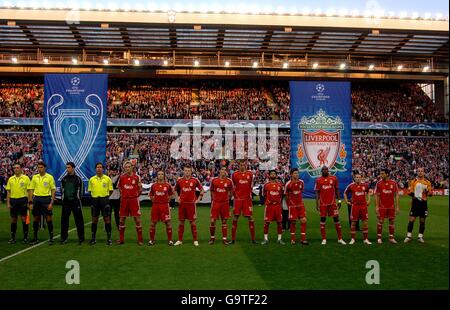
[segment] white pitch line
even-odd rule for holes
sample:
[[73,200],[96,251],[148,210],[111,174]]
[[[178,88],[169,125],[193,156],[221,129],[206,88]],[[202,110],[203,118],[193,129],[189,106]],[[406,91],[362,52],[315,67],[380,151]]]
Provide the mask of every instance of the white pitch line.
[[[46,241],[40,242],[37,244],[24,249],[8,256],[0,259],[0,263],[1,263],[7,260],[23,253],[33,249],[42,245],[48,242],[50,240],[44,240]],[[72,229],[67,232],[69,233],[73,231],[76,230],[76,227]],[[84,226],[86,226],[92,224],[92,220],[91,222],[85,224]],[[60,234],[56,236],[53,238],[56,239],[60,237]],[[101,217],[98,219],[100,220],[103,218]]]

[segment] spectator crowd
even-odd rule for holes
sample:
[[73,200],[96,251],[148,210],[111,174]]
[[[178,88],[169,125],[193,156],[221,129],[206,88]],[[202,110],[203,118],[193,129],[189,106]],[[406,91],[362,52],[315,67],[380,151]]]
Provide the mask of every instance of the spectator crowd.
[[[189,119],[200,115],[203,119],[238,120],[289,120],[289,108],[290,100],[288,82],[221,80],[173,82],[164,80],[148,82],[111,83],[108,92],[108,118]],[[435,188],[448,188],[448,134],[436,134],[429,131],[408,132],[383,130],[355,130],[353,140],[353,168],[362,172],[370,183],[374,183],[381,169],[386,167],[392,170],[392,175],[404,188],[418,166],[423,166]],[[147,183],[151,182],[160,168],[164,169],[170,182],[174,183],[186,162],[192,164],[198,178],[207,185],[220,165],[227,164],[231,172],[238,169],[236,161],[214,160],[187,160],[171,158],[170,147],[175,138],[167,134],[163,128],[133,128],[129,131],[114,127],[108,135],[107,146],[107,169],[119,170],[125,160],[130,159],[136,162],[138,172]],[[353,120],[373,122],[446,122],[434,103],[417,84],[405,84],[365,83],[352,83]],[[13,162],[20,162],[28,175],[34,173],[42,152],[41,135],[36,127],[11,126],[0,129],[0,174],[11,175]],[[43,117],[43,85],[26,83],[3,83],[0,87],[0,117]],[[277,171],[283,180],[288,179],[290,143],[288,133],[279,138]],[[257,159],[249,159],[249,168],[254,171],[257,185],[264,182],[268,172],[259,169],[261,161]]]
[[[178,85],[153,81],[145,84],[122,84],[112,83],[108,91],[108,118],[153,119],[189,119],[195,116],[200,116],[204,119],[253,120],[289,120],[289,109],[290,99],[288,82],[215,81],[211,80]],[[446,122],[445,118],[434,103],[425,93],[418,84],[353,83],[351,96],[353,121],[381,122]],[[0,89],[0,117],[43,117],[43,84],[1,84]]]
[[[448,160],[449,156],[448,143],[448,138],[412,137],[354,136],[353,141],[353,169],[361,172],[365,177],[367,181],[374,185],[382,168],[389,168],[392,172],[392,177],[399,182],[401,187],[406,187],[409,180],[413,178],[418,167],[424,167],[427,175],[435,188],[449,188]],[[170,152],[171,144],[177,137],[161,134],[130,134],[112,133],[107,135],[107,144],[106,161],[108,170],[119,170],[125,160],[133,160],[136,164],[137,172],[143,179],[144,183],[150,183],[155,178],[158,169],[165,169],[169,182],[174,183],[186,163],[193,165],[195,173],[202,183],[207,184],[218,170],[220,165],[227,165],[231,173],[239,168],[235,160],[189,160],[172,158]],[[36,172],[36,164],[41,159],[42,147],[42,134],[30,133],[0,133],[0,140],[0,174],[10,176],[12,172],[12,164],[16,162],[21,163],[26,174],[30,175]],[[290,147],[289,136],[280,136],[278,143],[278,161],[276,170],[283,181],[289,177]],[[261,184],[266,180],[267,171],[258,169],[261,161],[257,159],[249,159],[249,169],[255,173],[256,184]]]

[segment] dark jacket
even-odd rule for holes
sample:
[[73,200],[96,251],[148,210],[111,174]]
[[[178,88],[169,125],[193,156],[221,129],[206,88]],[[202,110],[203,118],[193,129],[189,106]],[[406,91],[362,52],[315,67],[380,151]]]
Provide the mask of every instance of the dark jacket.
[[83,192],[83,183],[80,177],[76,175],[66,175],[61,181],[61,186],[62,200],[65,201],[74,201],[79,200],[82,198]]

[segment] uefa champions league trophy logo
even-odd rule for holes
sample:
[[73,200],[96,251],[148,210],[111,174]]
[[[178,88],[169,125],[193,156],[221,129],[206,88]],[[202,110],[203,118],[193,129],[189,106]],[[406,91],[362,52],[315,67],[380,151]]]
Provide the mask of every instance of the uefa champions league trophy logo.
[[[64,102],[63,96],[59,94],[54,94],[47,100],[47,115],[46,119],[49,130],[57,152],[64,163],[69,162],[74,162],[76,166],[75,170],[77,174],[84,181],[89,181],[82,171],[81,167],[93,146],[100,129],[103,118],[103,106],[102,101],[98,95],[94,94],[88,95],[85,99],[86,108],[78,108],[74,109],[66,108],[61,108]],[[66,170],[58,178],[59,182],[66,175]],[[71,83],[79,84],[78,80],[72,80]]]

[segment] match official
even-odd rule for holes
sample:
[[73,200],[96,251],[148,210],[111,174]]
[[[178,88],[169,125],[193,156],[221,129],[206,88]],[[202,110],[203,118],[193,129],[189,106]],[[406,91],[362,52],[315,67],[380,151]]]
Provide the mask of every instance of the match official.
[[55,198],[56,187],[54,179],[52,175],[46,173],[46,164],[42,161],[38,163],[38,173],[33,176],[28,188],[28,204],[32,206],[33,222],[34,238],[30,244],[34,245],[39,242],[38,237],[39,223],[41,216],[45,217],[49,233],[49,243],[53,245],[53,205]]
[[90,178],[88,185],[88,191],[90,192],[92,199],[92,207],[91,211],[92,217],[92,237],[89,243],[92,245],[96,244],[96,236],[97,228],[100,212],[102,213],[103,219],[105,224],[105,228],[107,235],[107,245],[112,245],[111,234],[111,208],[109,202],[109,197],[113,191],[113,187],[112,182],[109,176],[103,174],[103,170],[104,168],[102,163],[96,163],[96,175]]
[[77,230],[79,244],[83,243],[85,239],[84,232],[84,223],[81,200],[83,193],[83,183],[80,177],[75,174],[75,164],[69,161],[66,165],[67,173],[61,181],[62,203],[61,228],[61,244],[66,244],[67,242],[69,225],[69,220],[71,212],[73,212],[74,217]]
[[7,197],[7,206],[10,211],[11,221],[11,239],[7,242],[10,244],[16,244],[16,236],[18,216],[21,216],[24,237],[23,242],[24,244],[28,243],[28,236],[29,226],[26,220],[27,218],[27,213],[28,209],[27,204],[28,200],[27,193],[27,189],[29,185],[30,181],[29,177],[24,175],[20,164],[14,164],[13,169],[15,174],[9,178],[6,185]]

